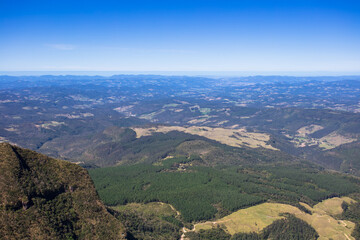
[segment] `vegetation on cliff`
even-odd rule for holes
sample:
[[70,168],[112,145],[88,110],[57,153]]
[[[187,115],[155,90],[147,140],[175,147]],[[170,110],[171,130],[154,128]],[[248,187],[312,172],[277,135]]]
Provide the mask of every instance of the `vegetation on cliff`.
[[4,143],[0,143],[0,235],[2,239],[125,239],[125,227],[109,213],[98,197],[92,182],[86,170],[74,164],[67,162],[50,158],[41,154]]

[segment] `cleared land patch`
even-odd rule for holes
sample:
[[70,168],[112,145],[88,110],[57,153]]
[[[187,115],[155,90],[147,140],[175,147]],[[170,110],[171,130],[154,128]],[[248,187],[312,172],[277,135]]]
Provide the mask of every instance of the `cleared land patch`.
[[349,143],[353,142],[357,140],[356,138],[353,138],[341,135],[335,132],[332,132],[332,133],[320,139],[320,141],[326,143],[332,147],[330,148],[334,148],[343,144]]
[[63,125],[67,125],[63,122],[52,121],[48,122],[41,124],[36,124],[35,126],[38,128],[51,129],[53,127],[57,127]]
[[313,124],[313,125],[306,126],[299,129],[297,131],[300,136],[306,136],[307,134],[311,134],[315,132],[324,128],[325,127],[321,127],[323,126]]
[[209,118],[209,116],[204,116],[202,117],[193,119],[187,122],[190,124],[195,124],[202,123],[206,122]]
[[273,203],[266,203],[240,210],[216,221],[201,223],[195,225],[195,231],[199,231],[201,229],[209,229],[216,225],[223,225],[230,234],[233,234],[241,232],[259,232],[263,229],[268,226],[276,220],[283,218],[282,214],[287,213],[293,214],[297,217],[303,220],[312,226],[319,233],[319,240],[332,239],[336,240],[345,239],[354,239],[351,235],[352,231],[354,230],[355,224],[352,222],[344,220],[337,220],[328,214],[342,214],[341,205],[343,201],[349,202],[355,201],[350,198],[344,197],[342,198],[336,198],[325,200],[311,208],[308,204],[306,206],[312,213],[312,215],[308,214],[293,206],[287,204]]
[[138,138],[151,135],[156,132],[167,133],[171,131],[178,131],[201,136],[211,139],[230,146],[237,147],[247,146],[253,148],[263,147],[268,149],[277,150],[277,149],[268,144],[270,137],[268,134],[262,133],[249,132],[244,129],[233,129],[221,128],[201,127],[193,126],[189,127],[171,126],[157,126],[159,127],[141,128],[132,128],[136,133]]
[[357,141],[357,139],[339,134],[335,131],[321,138],[312,138],[308,135],[324,128],[318,125],[309,125],[311,126],[306,126],[301,128],[297,130],[297,134],[292,136],[288,135],[285,136],[289,138],[290,138],[293,143],[298,147],[317,146],[322,148],[325,150],[332,149],[341,145],[352,142]]
[[160,109],[160,110],[146,114],[144,114],[140,116],[138,117],[142,119],[152,120],[155,116],[164,112],[165,112],[165,109]]
[[333,216],[341,214],[343,211],[341,205],[344,201],[349,204],[355,202],[354,200],[348,197],[344,197],[340,198],[336,197],[334,198],[328,199],[321,202],[317,204],[313,207],[313,211],[317,213],[326,214]]
[[180,106],[180,104],[172,103],[170,104],[165,104],[163,107],[163,108],[167,108]]
[[120,205],[112,207],[111,208],[118,211],[127,210],[131,210],[141,212],[144,214],[148,215],[165,216],[176,216],[180,214],[175,210],[175,208],[169,204],[164,203],[160,202],[152,202],[147,204],[139,203],[131,203],[124,205]]

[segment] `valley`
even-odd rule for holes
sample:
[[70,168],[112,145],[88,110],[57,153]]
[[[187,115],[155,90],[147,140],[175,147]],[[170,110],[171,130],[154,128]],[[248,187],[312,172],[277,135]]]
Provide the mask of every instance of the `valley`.
[[128,239],[257,239],[276,239],[285,232],[307,239],[359,239],[360,231],[360,183],[359,179],[360,173],[360,86],[358,77],[251,77],[225,78],[143,75],[117,75],[109,77],[91,76],[58,76],[18,77],[0,76],[0,141],[37,151],[48,156],[65,160],[87,169],[96,190],[107,211],[125,228]]

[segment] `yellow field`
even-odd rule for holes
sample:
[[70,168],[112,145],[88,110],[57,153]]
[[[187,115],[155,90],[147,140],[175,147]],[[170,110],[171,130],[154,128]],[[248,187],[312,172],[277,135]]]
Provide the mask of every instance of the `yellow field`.
[[345,197],[343,198],[335,198],[326,200],[316,205],[312,209],[309,205],[304,204],[308,209],[312,211],[312,215],[302,212],[296,207],[287,204],[271,203],[266,203],[240,210],[214,222],[207,222],[194,225],[196,231],[203,229],[208,229],[217,224],[224,225],[229,233],[232,235],[239,232],[258,232],[269,225],[274,221],[283,217],[279,214],[286,213],[290,213],[310,224],[319,234],[319,240],[331,239],[335,240],[348,239],[354,239],[351,234],[355,226],[353,222],[342,220],[337,220],[328,214],[334,215],[342,213],[341,205],[343,201],[350,202],[355,200]]
[[333,132],[328,135],[320,139],[320,140],[322,143],[326,143],[332,147],[333,148],[334,148],[343,144],[349,143],[353,142],[357,140],[356,138],[353,138],[341,135],[335,132]]
[[323,129],[323,127],[319,125],[310,125],[301,128],[297,130],[297,134],[293,136],[287,135],[286,134],[287,137],[292,139],[291,141],[298,147],[315,146],[315,145],[325,149],[332,149],[339,146],[344,144],[353,142],[357,140],[356,138],[348,137],[350,136],[345,136],[340,134],[335,131],[321,138],[312,138],[308,136],[308,135],[313,133],[319,130]]
[[211,228],[215,224],[220,224],[226,226],[227,231],[231,234],[234,234],[240,232],[259,232],[264,228],[269,225],[274,221],[283,218],[279,214],[284,212],[288,212],[301,211],[296,208],[289,205],[273,203],[265,203],[259,205],[244,209],[242,209],[227,216],[214,222],[209,222],[197,224],[195,226],[196,231],[202,229],[207,229]]
[[323,126],[313,124],[313,125],[306,126],[299,129],[297,131],[300,136],[304,137],[309,134],[311,134],[315,132],[324,128],[325,127],[321,127]]
[[43,124],[35,125],[35,126],[39,128],[51,129],[51,127],[55,127],[63,125],[67,125],[63,122],[52,121],[44,123]]
[[341,207],[341,205],[343,202],[344,201],[350,204],[350,203],[354,202],[354,200],[348,197],[344,197],[340,198],[336,197],[321,202],[314,206],[313,211],[318,213],[332,215],[330,216],[335,216],[341,214],[343,211]]
[[267,143],[271,137],[267,134],[261,133],[247,132],[246,129],[231,129],[221,128],[199,127],[193,126],[189,127],[171,126],[157,126],[159,127],[143,128],[132,128],[136,133],[138,138],[144,136],[148,136],[156,132],[166,133],[172,131],[179,131],[208,138],[230,146],[237,147],[247,146],[253,148],[263,147],[269,149],[278,150]]

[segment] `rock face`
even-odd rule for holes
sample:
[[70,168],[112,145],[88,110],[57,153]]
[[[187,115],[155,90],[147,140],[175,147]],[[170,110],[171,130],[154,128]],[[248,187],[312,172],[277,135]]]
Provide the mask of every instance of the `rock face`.
[[4,143],[0,143],[0,239],[126,239],[125,228],[117,219],[107,212],[106,208],[99,199],[91,179],[86,170],[74,164],[64,161],[53,159],[41,154]]

